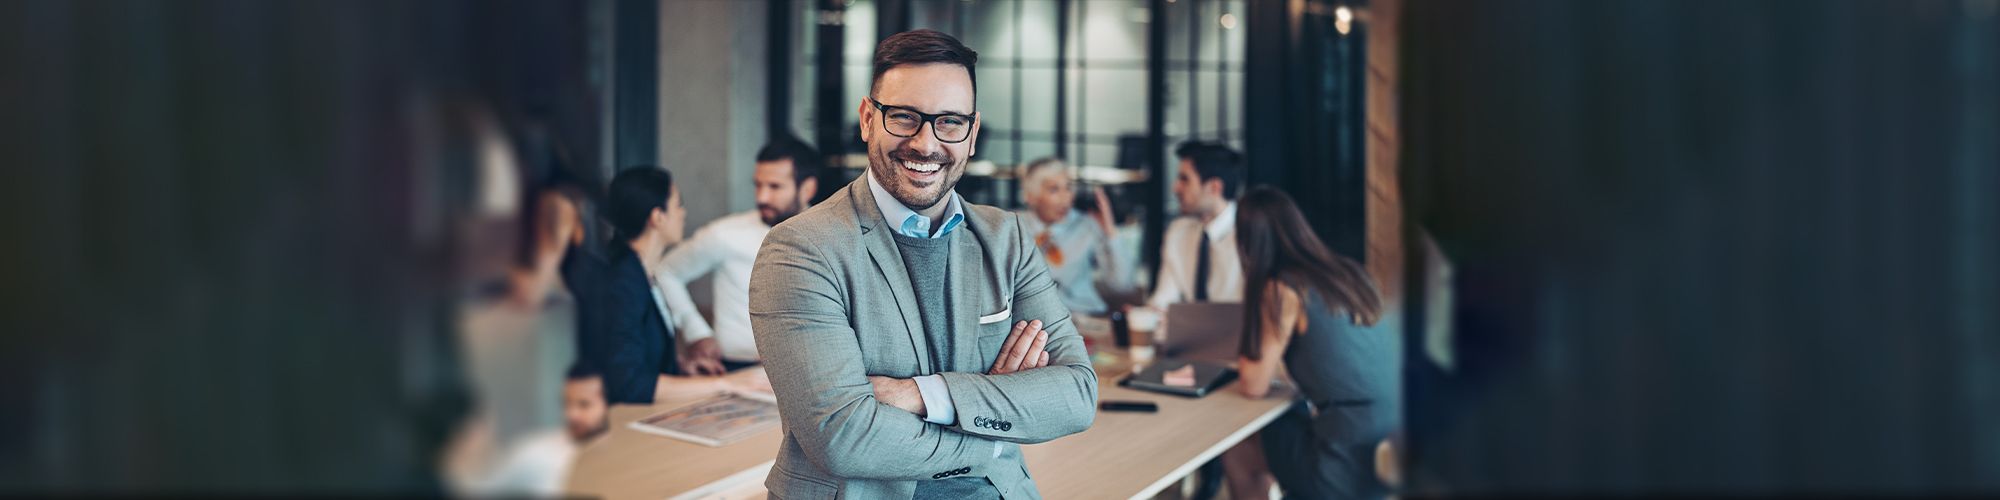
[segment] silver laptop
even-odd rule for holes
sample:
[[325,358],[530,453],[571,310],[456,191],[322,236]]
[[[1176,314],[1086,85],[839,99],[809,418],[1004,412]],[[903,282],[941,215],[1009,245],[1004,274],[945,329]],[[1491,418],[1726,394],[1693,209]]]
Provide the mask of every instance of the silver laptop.
[[1195,361],[1232,362],[1237,360],[1243,317],[1243,305],[1239,303],[1179,303],[1170,305],[1166,311],[1157,348],[1158,356],[1174,360]]

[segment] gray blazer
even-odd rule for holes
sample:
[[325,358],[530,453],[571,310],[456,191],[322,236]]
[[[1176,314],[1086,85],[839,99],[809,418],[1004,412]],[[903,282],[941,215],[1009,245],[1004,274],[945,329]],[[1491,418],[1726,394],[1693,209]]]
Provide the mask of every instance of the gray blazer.
[[[933,366],[909,278],[887,225],[863,176],[824,202],[777,226],[766,236],[755,263],[749,288],[752,329],[780,409],[784,440],[765,484],[774,498],[912,498],[917,482],[957,477],[987,477],[1007,499],[1040,498],[1021,458],[1019,443],[1038,443],[1086,430],[1095,416],[1097,378],[1085,349],[1044,263],[1014,214],[989,206],[964,204],[966,215],[950,257],[954,271],[948,282],[953,308],[950,333],[960,348],[946,366]],[[941,426],[875,400],[868,375],[907,378],[941,372],[957,414],[955,426]],[[1049,366],[1003,375],[986,375],[1014,321],[1042,319],[1049,334]]]

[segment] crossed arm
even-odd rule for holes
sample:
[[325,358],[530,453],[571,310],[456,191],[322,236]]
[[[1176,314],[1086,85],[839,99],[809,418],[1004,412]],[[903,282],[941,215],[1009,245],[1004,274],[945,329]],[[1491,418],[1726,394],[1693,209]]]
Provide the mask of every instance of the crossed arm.
[[[989,375],[998,375],[1047,366],[1050,354],[1045,349],[1048,337],[1041,320],[1016,322],[1010,332],[991,367],[985,373]],[[883,376],[868,376],[876,398],[884,403],[920,416],[929,416],[929,412],[916,380]]]
[[[1039,349],[1030,341],[1029,353],[1046,350],[1048,358],[1045,366],[1000,374],[949,372],[940,374],[949,390],[956,422],[952,430],[1004,441],[1029,444],[1043,442],[1086,430],[1095,418],[1098,391],[1096,375],[1084,345],[1038,248],[1025,237],[1015,238],[1012,264],[1015,282],[1012,306],[1014,318],[1035,319],[1025,326],[1032,331],[1038,321],[1046,341]],[[1002,426],[978,426],[978,422],[1000,421]]]
[[[1016,316],[1051,318],[1032,338],[1014,334],[1015,371],[999,374],[949,372],[942,375],[950,390],[960,425],[948,427],[924,421],[919,415],[877,397],[876,384],[869,379],[844,300],[845,291],[816,245],[794,229],[780,226],[767,236],[750,283],[751,323],[786,425],[809,459],[834,475],[853,478],[904,480],[926,479],[938,471],[992,461],[996,441],[1040,442],[1086,429],[1095,413],[1096,379],[1081,341],[1054,292],[1045,267],[1036,260],[1021,259],[1036,270],[1017,269],[1016,276],[1028,276],[1027,286],[1017,287]],[[976,418],[1016,422],[1004,431],[969,425]],[[1045,368],[1025,369],[1030,352],[1041,362],[1037,340],[1048,350]],[[914,398],[915,388],[904,386]],[[1018,325],[1026,333],[1031,325]]]
[[[1015,289],[1012,305],[1015,318],[1036,318],[1032,321],[1017,322],[987,373],[941,372],[951,403],[952,418],[938,419],[954,423],[948,429],[1003,441],[1029,444],[1043,442],[1087,429],[1094,418],[1098,382],[1087,353],[1038,248],[1023,237],[1013,242]],[[883,377],[872,380],[880,400],[915,414],[931,416],[913,382]],[[1000,425],[980,425],[997,421]]]

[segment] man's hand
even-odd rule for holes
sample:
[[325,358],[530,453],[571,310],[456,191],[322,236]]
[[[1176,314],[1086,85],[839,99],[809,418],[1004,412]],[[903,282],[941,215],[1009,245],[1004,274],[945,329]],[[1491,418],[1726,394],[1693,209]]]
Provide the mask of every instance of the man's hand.
[[727,373],[721,362],[721,354],[715,338],[711,337],[698,340],[688,346],[686,354],[682,360],[683,372],[688,375],[719,376]]
[[1048,338],[1048,333],[1042,330],[1043,323],[1039,320],[1023,322],[1017,322],[1009,336],[1003,343],[1001,350],[988,374],[998,375],[1047,366],[1049,354],[1045,349]]
[[[1049,354],[1045,349],[1048,335],[1042,328],[1042,321],[1036,320],[1016,323],[1008,338],[1004,341],[1001,352],[988,374],[996,375],[1043,367],[1048,364]],[[872,391],[879,402],[925,417],[927,411],[919,388],[913,379],[903,379],[884,376],[868,376]]]
[[902,379],[884,376],[869,376],[874,394],[878,401],[912,413],[921,417],[926,415],[926,411],[922,397],[914,380],[910,379]]

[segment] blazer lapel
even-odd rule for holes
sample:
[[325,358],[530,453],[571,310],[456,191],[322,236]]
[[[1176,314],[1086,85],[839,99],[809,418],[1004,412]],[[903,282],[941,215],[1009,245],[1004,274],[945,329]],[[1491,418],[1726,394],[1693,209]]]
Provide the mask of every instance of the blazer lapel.
[[[849,186],[856,214],[859,220],[865,247],[886,282],[886,288],[894,298],[899,313],[906,327],[906,333],[912,345],[912,355],[918,362],[920,372],[927,374],[940,370],[930,365],[929,346],[924,336],[916,300],[913,294],[911,281],[880,210],[876,205],[865,175]],[[864,310],[853,314],[872,314]]]
[[[951,368],[961,371],[984,372],[987,367],[983,366],[981,353],[979,316],[999,312],[986,310],[990,305],[1003,302],[995,299],[992,287],[999,283],[998,277],[990,274],[986,253],[979,234],[971,227],[974,223],[968,210],[968,217],[956,231],[952,248],[948,285],[951,301],[951,334],[956,347]],[[1002,304],[1003,309],[1012,304]]]

